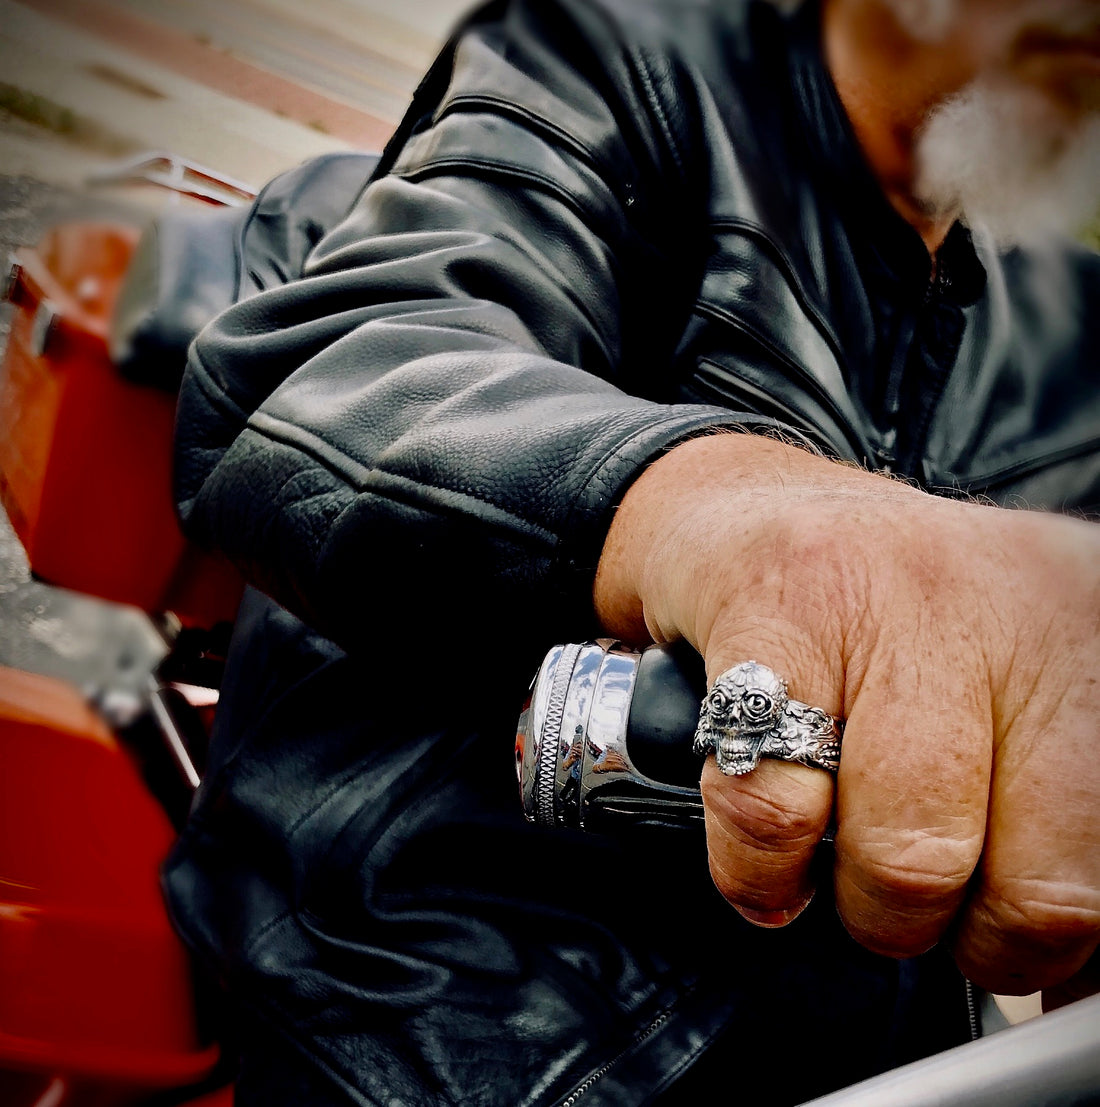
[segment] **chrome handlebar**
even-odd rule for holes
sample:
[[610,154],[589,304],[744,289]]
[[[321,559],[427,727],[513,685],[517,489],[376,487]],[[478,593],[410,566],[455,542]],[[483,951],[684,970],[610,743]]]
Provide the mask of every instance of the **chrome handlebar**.
[[706,680],[701,657],[686,645],[653,646],[639,652],[610,639],[554,646],[546,656],[532,683],[517,728],[516,763],[524,812],[529,820],[542,826],[603,830],[638,824],[673,826],[702,825],[702,807],[698,784],[703,762],[690,750]]

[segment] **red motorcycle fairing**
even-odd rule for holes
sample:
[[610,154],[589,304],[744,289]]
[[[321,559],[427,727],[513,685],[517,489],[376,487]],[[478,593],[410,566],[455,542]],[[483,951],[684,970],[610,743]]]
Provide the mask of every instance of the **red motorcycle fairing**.
[[186,625],[208,626],[233,619],[243,584],[235,570],[185,540],[178,527],[171,492],[172,439],[175,414],[175,395],[123,379],[107,352],[109,327],[119,287],[139,238],[138,229],[126,225],[76,222],[54,226],[35,247],[20,248],[14,256],[6,295],[15,308],[0,381],[0,499],[23,545],[35,576],[46,582],[153,612],[170,611]]
[[191,969],[186,951],[173,930],[159,888],[158,868],[176,835],[164,811],[150,793],[129,754],[76,689],[59,680],[0,667],[0,945],[0,1101],[11,1103],[5,1088],[27,1083],[3,1071],[35,1072],[55,1082],[105,1084],[137,1092],[192,1085],[211,1073],[218,1058],[218,1046],[199,1041]]

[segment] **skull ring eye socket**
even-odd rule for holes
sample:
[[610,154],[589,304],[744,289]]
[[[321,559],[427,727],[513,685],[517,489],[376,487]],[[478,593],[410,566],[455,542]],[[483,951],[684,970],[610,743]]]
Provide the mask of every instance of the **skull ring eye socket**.
[[772,698],[760,691],[754,690],[746,693],[743,700],[744,707],[747,714],[754,719],[762,719],[770,713],[773,703]]
[[725,711],[731,704],[731,699],[725,692],[720,689],[715,689],[710,693],[709,700],[709,705],[712,710],[719,712]]

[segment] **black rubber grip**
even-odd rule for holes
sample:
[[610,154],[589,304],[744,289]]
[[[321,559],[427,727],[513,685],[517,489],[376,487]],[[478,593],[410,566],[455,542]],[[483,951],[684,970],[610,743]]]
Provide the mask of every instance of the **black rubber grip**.
[[639,661],[628,718],[626,744],[630,758],[640,772],[658,782],[686,787],[697,787],[704,762],[691,749],[702,698],[706,690],[705,668],[701,656],[692,647],[682,643],[652,646],[643,652]]

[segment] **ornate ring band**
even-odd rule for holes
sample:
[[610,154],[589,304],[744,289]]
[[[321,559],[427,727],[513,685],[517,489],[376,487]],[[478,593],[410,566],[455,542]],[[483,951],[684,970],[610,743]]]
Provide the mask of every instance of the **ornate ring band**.
[[769,668],[754,661],[747,661],[730,668],[717,678],[703,701],[693,743],[693,750],[702,757],[714,751],[718,767],[725,775],[743,775],[754,769],[762,756],[808,765],[834,773],[838,770],[844,721],[820,709],[789,698],[786,681]]

